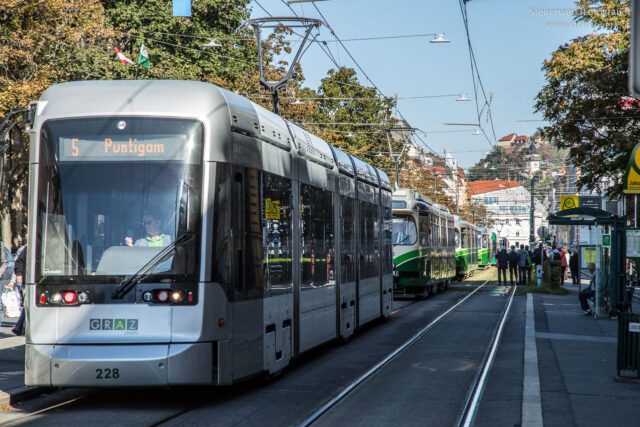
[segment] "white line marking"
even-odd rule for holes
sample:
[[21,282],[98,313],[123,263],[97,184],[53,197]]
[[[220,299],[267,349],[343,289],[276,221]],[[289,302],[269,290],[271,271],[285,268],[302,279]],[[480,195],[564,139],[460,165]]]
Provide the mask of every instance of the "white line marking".
[[533,306],[533,298],[531,293],[527,294],[526,311],[525,340],[523,381],[522,414],[521,427],[539,427],[543,426],[540,390],[540,383],[537,352],[534,311]]

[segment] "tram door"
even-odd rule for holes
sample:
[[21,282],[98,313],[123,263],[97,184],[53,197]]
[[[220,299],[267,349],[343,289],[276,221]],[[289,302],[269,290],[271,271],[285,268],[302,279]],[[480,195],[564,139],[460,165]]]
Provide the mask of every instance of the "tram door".
[[340,309],[340,336],[347,337],[354,333],[356,322],[356,255],[355,244],[356,240],[355,229],[354,199],[341,195],[340,200],[340,239],[340,297],[339,305]]

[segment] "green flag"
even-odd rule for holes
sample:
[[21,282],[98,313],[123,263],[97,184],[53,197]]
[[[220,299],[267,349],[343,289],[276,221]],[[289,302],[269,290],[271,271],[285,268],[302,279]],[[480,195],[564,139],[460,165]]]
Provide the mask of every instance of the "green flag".
[[150,63],[148,53],[146,48],[143,43],[140,48],[140,51],[138,60],[138,64],[149,69],[150,67]]

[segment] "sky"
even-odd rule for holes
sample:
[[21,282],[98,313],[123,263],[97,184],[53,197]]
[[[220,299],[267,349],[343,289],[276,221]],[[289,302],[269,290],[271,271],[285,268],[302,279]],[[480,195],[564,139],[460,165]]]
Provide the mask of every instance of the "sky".
[[[492,147],[484,136],[473,135],[474,126],[450,126],[443,123],[477,123],[477,117],[467,41],[458,1],[412,0],[324,0],[315,3],[339,39],[442,33],[452,42],[440,44],[428,43],[432,36],[344,42],[345,46],[366,74],[385,96],[399,95],[398,110],[410,125],[426,133],[422,138],[430,149],[441,155],[445,150],[453,155],[464,169],[471,167]],[[545,83],[542,63],[560,46],[595,30],[586,24],[573,22],[571,13],[576,7],[574,1],[562,0],[472,0],[467,6],[470,34],[480,75],[486,94],[493,93],[491,107],[496,139],[513,132],[529,136],[545,124],[534,110],[535,97]],[[328,70],[336,66],[315,43],[305,52],[300,61],[306,81],[303,85],[315,89]],[[273,16],[294,16],[283,0],[252,0],[252,18],[268,16],[263,8]],[[336,43],[328,43],[331,51],[341,66],[357,68],[346,52]],[[299,16],[321,18],[312,3],[292,3],[292,7]],[[408,97],[458,94],[467,93],[472,102],[456,101],[457,96],[416,99],[401,99]],[[331,33],[323,27],[317,40],[332,40]],[[490,125],[483,120],[482,125],[490,139],[495,143]],[[358,76],[361,84],[372,85],[359,69]]]

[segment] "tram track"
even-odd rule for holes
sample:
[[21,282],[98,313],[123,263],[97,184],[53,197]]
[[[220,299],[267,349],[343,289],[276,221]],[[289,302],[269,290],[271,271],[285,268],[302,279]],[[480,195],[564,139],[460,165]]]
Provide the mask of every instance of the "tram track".
[[[359,377],[349,385],[319,408],[314,413],[298,425],[302,427],[310,426],[320,420],[324,414],[344,401],[360,387],[365,382],[386,366],[399,355],[417,341],[449,314],[469,300],[474,295],[488,284],[492,280],[489,278],[479,286],[455,304],[442,313],[383,359]],[[508,305],[510,308],[510,303],[515,293],[515,287]],[[507,307],[503,315],[503,320],[506,319]],[[478,381],[474,381],[474,390]],[[466,412],[468,404],[464,406]],[[494,336],[492,342],[496,341]],[[501,326],[498,330],[502,330]],[[477,399],[473,401],[477,402]]]
[[[193,393],[192,400],[184,401],[179,394],[174,404],[165,406],[162,411],[158,411],[154,416],[152,412],[144,418],[141,425],[178,425],[185,419],[193,418],[196,414],[208,411],[213,407],[222,408],[227,406],[225,402],[239,402],[250,398],[255,389],[259,389],[265,384],[257,385],[255,381],[239,384],[220,393],[213,389],[202,393]],[[56,401],[50,401],[47,406],[31,413],[23,415],[8,421],[7,425],[31,424],[32,419],[36,425],[42,422],[45,413],[53,413],[83,410],[97,408],[100,401],[114,402],[114,391],[108,390],[89,390],[84,396],[74,396],[67,394],[65,399],[63,395]],[[485,281],[474,289],[470,286],[469,293],[452,305],[440,308],[440,314],[434,313],[437,317],[405,341],[415,341],[425,334],[444,318],[467,302],[482,289],[486,289],[492,277],[487,277]],[[371,377],[386,364],[412,344],[405,342],[354,381],[353,383],[366,381],[366,376]],[[358,388],[359,384],[352,384],[337,396],[331,399],[321,408],[323,413],[335,406]],[[115,407],[123,407],[122,401],[133,400],[139,391],[124,391],[126,397],[114,403]],[[418,302],[429,302],[430,298],[426,300],[417,300],[409,302],[394,313],[395,317],[410,307],[416,307]],[[145,398],[140,402],[144,406],[146,402],[158,397],[157,393],[151,392],[154,397]],[[301,425],[308,425],[314,422],[308,419]],[[303,362],[307,365],[313,363],[308,360]],[[295,375],[292,371],[284,377]],[[294,426],[300,421],[293,421]],[[166,393],[160,389],[159,394]],[[326,394],[325,399],[332,395]],[[484,278],[476,276],[474,279]],[[278,387],[277,381],[274,386]],[[308,409],[313,410],[311,405]]]

